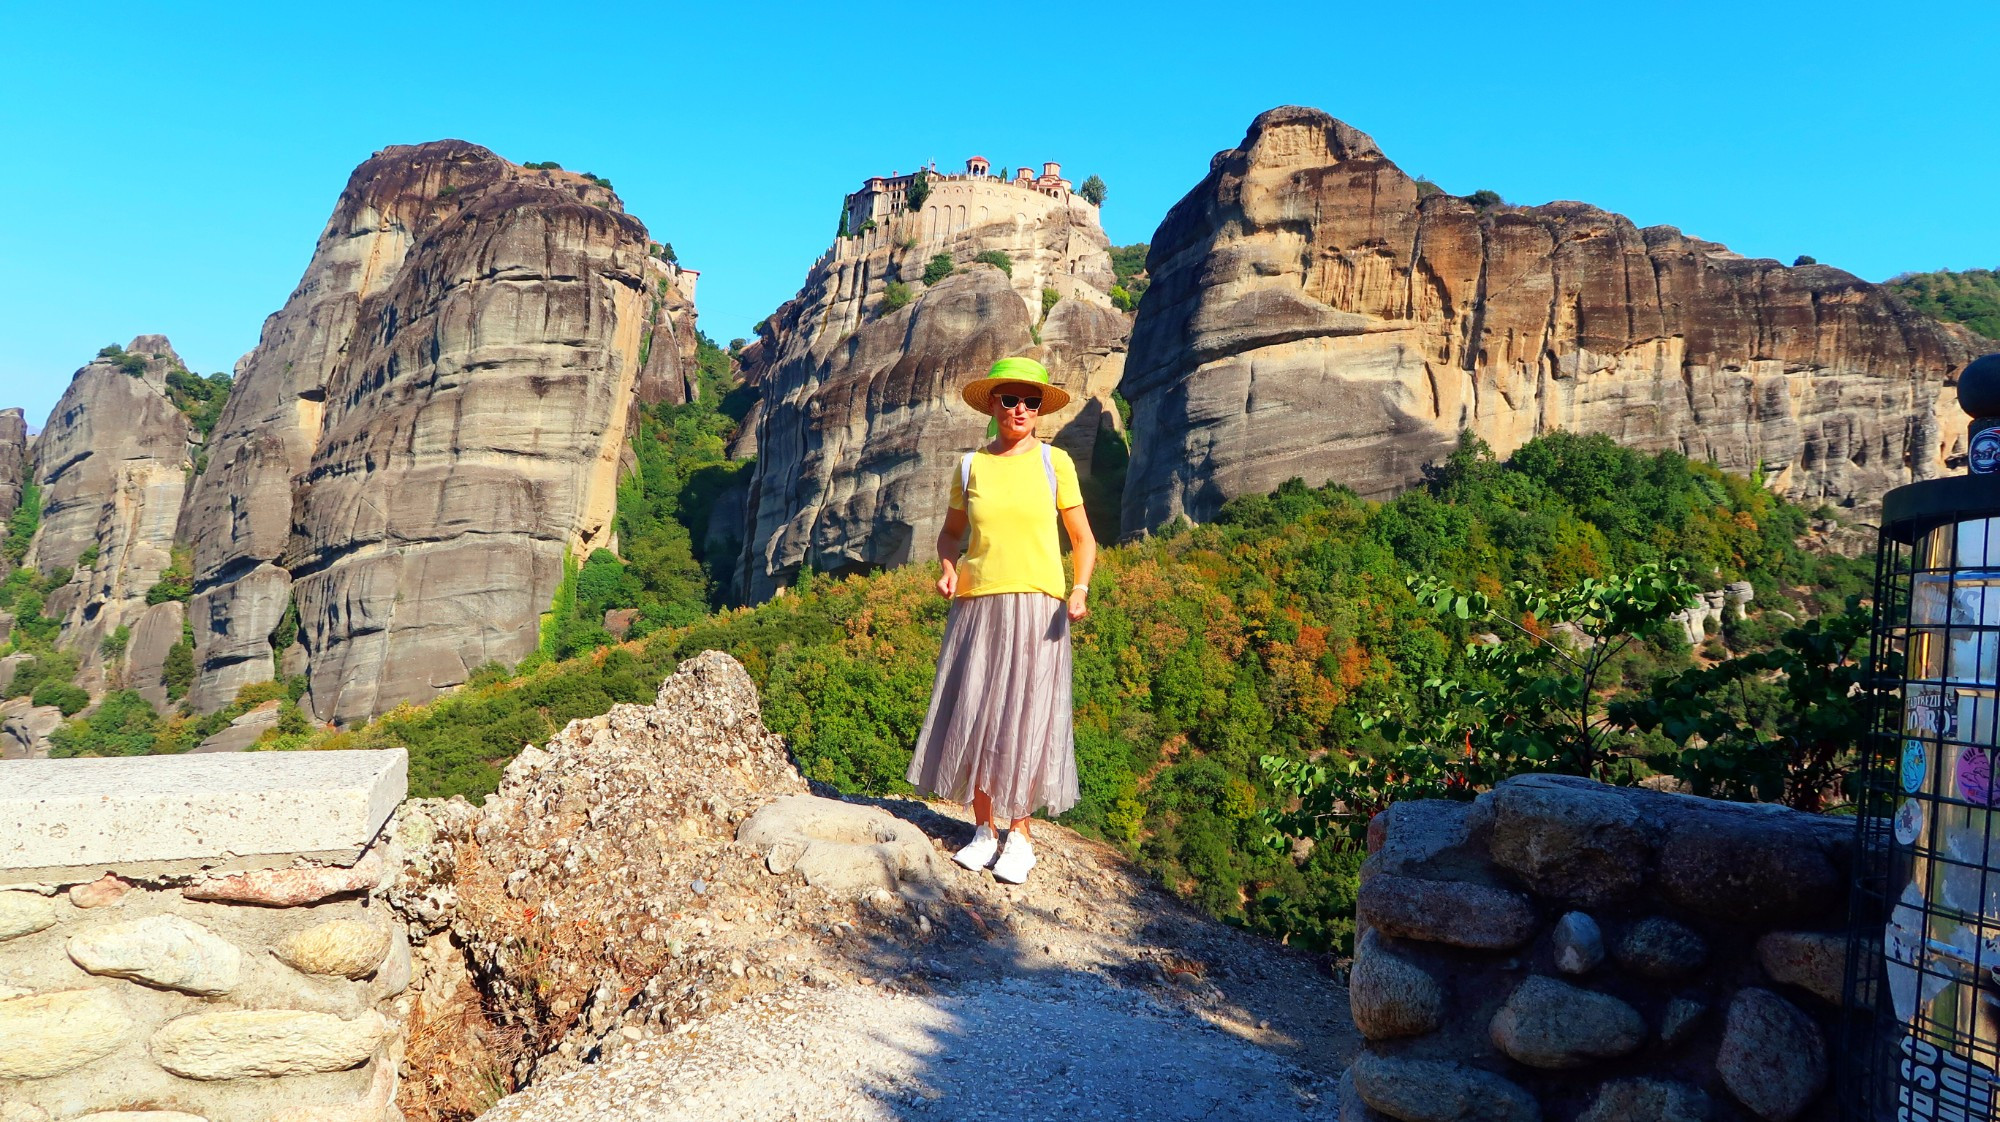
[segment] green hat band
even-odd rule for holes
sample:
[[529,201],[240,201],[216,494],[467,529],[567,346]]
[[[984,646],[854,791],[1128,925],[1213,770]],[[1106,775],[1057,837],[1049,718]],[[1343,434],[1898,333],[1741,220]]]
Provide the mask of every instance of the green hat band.
[[1035,360],[1023,357],[1008,357],[996,361],[988,371],[987,379],[996,380],[1050,384],[1050,375],[1044,366]]

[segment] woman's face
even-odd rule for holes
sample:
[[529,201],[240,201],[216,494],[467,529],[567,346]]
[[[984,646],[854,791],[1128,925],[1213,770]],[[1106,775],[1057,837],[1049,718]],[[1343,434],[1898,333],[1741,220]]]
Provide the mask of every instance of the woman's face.
[[[1039,415],[1039,409],[1030,407],[1031,401],[1038,407],[1044,387],[1034,383],[1003,383],[995,388],[989,400],[989,406],[1003,436],[1014,440],[1033,433]],[[1013,399],[1015,403],[1010,409],[1002,397]]]

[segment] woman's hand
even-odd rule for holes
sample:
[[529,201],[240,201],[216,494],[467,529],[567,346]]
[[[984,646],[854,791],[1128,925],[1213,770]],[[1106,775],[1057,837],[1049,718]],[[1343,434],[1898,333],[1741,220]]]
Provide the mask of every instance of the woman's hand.
[[1068,616],[1071,622],[1081,621],[1088,614],[1087,597],[1087,589],[1079,587],[1072,590],[1067,601]]
[[939,592],[943,597],[949,600],[955,596],[957,580],[957,574],[954,563],[945,560],[942,574],[936,585]]

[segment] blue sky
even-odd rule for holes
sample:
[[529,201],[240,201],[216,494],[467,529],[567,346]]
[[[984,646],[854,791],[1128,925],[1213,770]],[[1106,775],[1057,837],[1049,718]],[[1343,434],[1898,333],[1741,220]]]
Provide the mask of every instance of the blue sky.
[[350,169],[383,145],[459,136],[518,161],[549,160],[610,178],[632,212],[701,272],[701,327],[720,341],[739,335],[791,294],[832,235],[841,196],[869,174],[984,153],[998,166],[1057,159],[1076,180],[1095,172],[1109,183],[1106,229],[1116,243],[1140,242],[1260,110],[1289,102],[1316,106],[1373,135],[1392,160],[1458,194],[1488,187],[1519,203],[1575,198],[1783,261],[1803,253],[1878,281],[1905,269],[2000,267],[2000,120],[1990,88],[2000,4],[1779,3],[1613,5],[944,3],[660,5],[36,5],[0,0],[0,151],[0,406],[23,405],[38,426],[75,370],[102,344],[162,331],[197,371],[229,370],[291,291]]

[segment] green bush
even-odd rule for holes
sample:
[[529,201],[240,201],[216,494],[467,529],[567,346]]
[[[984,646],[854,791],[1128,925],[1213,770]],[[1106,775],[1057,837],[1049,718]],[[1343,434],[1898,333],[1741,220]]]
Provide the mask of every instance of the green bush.
[[58,708],[65,717],[71,716],[88,706],[90,699],[87,691],[68,682],[45,680],[37,684],[31,696],[31,704],[38,706],[52,706]]
[[973,260],[978,263],[982,263],[992,265],[1000,269],[1011,278],[1012,262],[1008,254],[999,250],[986,250],[976,255]]
[[192,595],[192,552],[184,547],[176,546],[172,548],[170,565],[147,592],[146,601],[149,606],[173,601],[187,602]]
[[1906,300],[1918,311],[1942,320],[1957,322],[1990,339],[2000,339],[2000,269],[1974,269],[1957,272],[1947,270],[1899,275],[1887,282],[1887,287]]
[[889,281],[885,286],[879,307],[879,314],[889,314],[906,306],[912,301],[912,293],[909,285],[901,281]]
[[100,652],[106,659],[114,661],[122,657],[128,648],[130,640],[130,627],[122,624],[100,640]]
[[10,565],[19,565],[39,525],[42,509],[42,494],[39,485],[29,482],[24,484],[17,507],[8,519],[4,541],[0,541],[0,553]]
[[953,274],[955,270],[953,259],[949,253],[938,253],[929,260],[922,277],[923,283],[928,286],[933,285]]
[[1061,297],[1059,291],[1052,287],[1044,287],[1041,292],[1041,301],[1042,317],[1044,321],[1052,308],[1059,302]]
[[75,563],[75,567],[87,570],[92,568],[101,555],[101,546],[94,542],[80,553]]
[[66,685],[72,681],[78,668],[78,659],[73,653],[65,651],[38,651],[32,660],[18,665],[6,691],[6,698],[29,697],[45,683]]
[[1104,202],[1108,192],[1106,186],[1101,178],[1094,174],[1086,179],[1077,190],[1078,194],[1092,204],[1101,207]]
[[163,663],[162,680],[168,699],[177,701],[186,696],[195,679],[194,644],[190,629],[184,632],[182,639],[169,649]]
[[931,188],[928,171],[923,168],[915,173],[905,191],[904,199],[906,211],[913,214],[921,211],[930,194]]
[[1474,206],[1481,209],[1489,209],[1503,204],[1504,200],[1497,192],[1486,189],[1482,189],[1468,196],[1468,200]]
[[1117,309],[1124,312],[1133,312],[1136,308],[1136,301],[1128,290],[1121,285],[1114,284],[1109,292],[1110,299]]
[[[90,717],[68,722],[54,730],[50,736],[52,758],[131,756],[148,754],[154,751],[161,721],[151,705],[136,691],[121,690],[108,693]],[[65,709],[66,715],[74,711]]]

